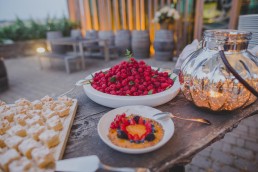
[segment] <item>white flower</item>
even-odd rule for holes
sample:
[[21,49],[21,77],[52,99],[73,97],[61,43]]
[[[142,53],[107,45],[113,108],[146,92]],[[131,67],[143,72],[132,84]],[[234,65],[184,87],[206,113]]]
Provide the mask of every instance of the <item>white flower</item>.
[[174,19],[177,20],[181,17],[180,16],[178,12],[176,11],[174,14]]
[[161,15],[162,17],[162,21],[169,21],[173,22],[173,18],[174,20],[178,20],[180,17],[180,16],[178,12],[175,8],[171,7],[171,8],[168,6],[164,6],[163,8],[156,12],[155,13],[154,19],[151,21],[157,23],[161,22],[160,19]]
[[161,13],[157,11],[155,14],[155,18],[156,18],[160,17]]
[[162,13],[166,13],[171,9],[167,6],[164,6],[161,10],[160,8],[160,12]]
[[168,11],[167,15],[168,17],[172,17],[175,13],[177,11],[173,8],[172,8]]
[[157,23],[159,22],[159,19],[155,17],[152,21],[152,22]]

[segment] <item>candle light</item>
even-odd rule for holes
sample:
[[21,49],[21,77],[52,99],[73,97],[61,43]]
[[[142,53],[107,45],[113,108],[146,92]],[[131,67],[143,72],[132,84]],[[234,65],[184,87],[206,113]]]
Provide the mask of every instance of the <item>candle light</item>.
[[41,47],[38,47],[36,50],[37,53],[41,54],[45,52],[45,48]]

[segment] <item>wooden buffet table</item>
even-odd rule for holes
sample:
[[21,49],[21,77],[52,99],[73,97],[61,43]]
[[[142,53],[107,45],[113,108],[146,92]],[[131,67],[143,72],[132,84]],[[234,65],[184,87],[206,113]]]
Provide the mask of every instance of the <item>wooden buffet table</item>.
[[195,107],[192,103],[187,101],[181,93],[173,100],[156,108],[162,111],[168,111],[183,117],[195,117],[208,119],[212,124],[211,126],[177,119],[173,119],[175,126],[175,133],[170,141],[158,150],[144,154],[133,155],[121,153],[108,147],[99,137],[97,131],[97,124],[102,115],[112,109],[97,104],[92,101],[86,96],[81,88],[74,91],[73,95],[67,95],[78,99],[78,109],[70,135],[64,156],[64,159],[90,155],[97,155],[103,163],[113,166],[124,167],[144,167],[149,168],[153,171],[163,171],[176,166],[181,167],[190,162],[194,155],[211,144],[223,138],[226,133],[232,131],[239,123],[243,119],[258,113],[258,101],[245,109],[232,112],[223,112],[215,113]]

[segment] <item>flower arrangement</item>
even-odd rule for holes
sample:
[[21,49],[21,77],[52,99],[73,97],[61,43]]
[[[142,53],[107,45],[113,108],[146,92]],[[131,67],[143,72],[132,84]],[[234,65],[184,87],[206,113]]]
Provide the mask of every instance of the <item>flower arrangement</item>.
[[156,11],[153,21],[154,23],[158,23],[162,25],[168,25],[169,23],[173,23],[174,21],[179,19],[180,17],[179,13],[173,6],[169,7],[171,6],[165,6],[160,9],[161,10]]

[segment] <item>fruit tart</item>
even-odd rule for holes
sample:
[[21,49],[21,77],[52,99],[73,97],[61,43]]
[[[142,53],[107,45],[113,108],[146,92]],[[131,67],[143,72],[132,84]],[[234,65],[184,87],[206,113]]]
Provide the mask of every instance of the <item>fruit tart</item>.
[[125,113],[120,115],[116,115],[115,119],[113,121],[110,125],[108,136],[112,143],[120,147],[126,148],[137,149],[150,147],[155,145],[159,142],[160,142],[164,135],[164,131],[161,125],[157,121],[137,115],[132,114],[128,116],[127,117]]

